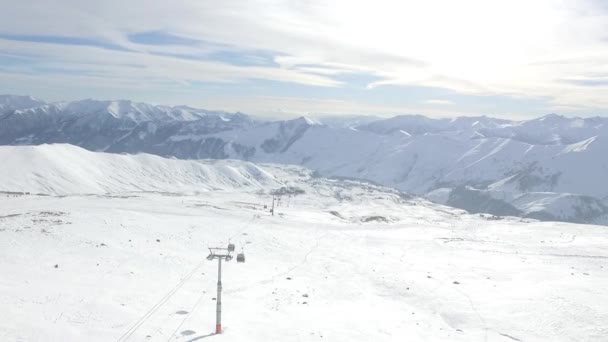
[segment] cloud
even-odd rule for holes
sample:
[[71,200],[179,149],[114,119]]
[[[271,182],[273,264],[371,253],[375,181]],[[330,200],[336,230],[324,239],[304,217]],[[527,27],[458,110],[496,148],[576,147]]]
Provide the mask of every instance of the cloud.
[[[246,112],[261,116],[278,118],[288,116],[299,116],[340,115],[347,114],[368,115],[372,114],[387,117],[398,115],[419,113],[423,111],[434,117],[448,117],[462,115],[460,111],[439,108],[429,109],[422,106],[399,106],[371,104],[355,100],[350,101],[342,100],[331,100],[319,98],[272,96],[232,96],[223,98],[217,97],[205,101],[199,104],[208,108],[225,109],[225,110]],[[470,115],[481,115],[483,112],[475,112]]]
[[[318,75],[300,72],[296,70],[266,67],[246,66],[241,66],[213,61],[178,58],[136,51],[126,51],[110,50],[94,46],[78,45],[60,45],[47,43],[6,40],[0,39],[4,53],[14,56],[20,56],[30,61],[27,67],[36,73],[40,69],[56,70],[48,74],[61,74],[60,70],[69,71],[80,71],[82,77],[93,75],[100,79],[123,79],[131,81],[152,82],[165,82],[169,80],[177,82],[190,82],[194,81],[215,82],[235,82],[248,79],[263,79],[328,87],[338,86],[340,82]],[[18,69],[14,72],[22,73],[27,70]]]
[[434,105],[443,105],[441,106],[449,105],[453,105],[454,103],[453,101],[440,99],[432,99],[424,101],[424,103]]
[[[322,87],[346,87],[344,74],[369,74],[368,89],[378,91],[387,86],[418,86],[448,89],[463,94],[478,96],[505,96],[546,99],[546,106],[538,109],[554,107],[587,110],[608,110],[607,84],[595,74],[608,72],[608,10],[603,0],[562,1],[558,0],[521,0],[503,1],[473,0],[451,1],[377,0],[372,2],[343,0],[325,1],[254,0],[246,1],[175,0],[170,2],[143,0],[120,1],[116,0],[96,1],[64,0],[60,2],[41,0],[23,0],[7,4],[0,13],[0,37],[1,53],[29,61],[2,66],[3,72],[23,83],[30,78],[112,83],[137,86],[144,83],[148,86],[186,85],[195,82],[240,82],[253,79],[268,80]],[[69,39],[87,44],[69,44]],[[44,36],[48,39],[26,39]],[[438,103],[426,103],[430,108]]]

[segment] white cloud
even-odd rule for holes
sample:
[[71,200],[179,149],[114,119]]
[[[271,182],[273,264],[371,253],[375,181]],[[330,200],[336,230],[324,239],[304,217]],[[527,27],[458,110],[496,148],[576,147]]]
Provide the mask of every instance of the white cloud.
[[[8,34],[75,36],[99,40],[133,49],[138,52],[104,51],[88,47],[60,47],[31,43],[0,41],[2,52],[35,55],[50,59],[47,64],[65,67],[88,67],[102,75],[148,81],[174,80],[179,83],[194,80],[234,82],[251,77],[322,86],[340,86],[330,77],[339,73],[358,72],[375,75],[382,80],[369,84],[370,88],[391,84],[415,85],[445,88],[466,94],[483,95],[503,95],[549,99],[556,108],[608,108],[607,85],[588,86],[564,81],[608,76],[608,10],[602,0],[518,0],[504,1],[496,0],[428,1],[398,0],[354,1],[350,0],[314,1],[258,0],[243,1],[177,0],[169,2],[145,0],[120,1],[116,0],[96,1],[65,0],[57,3],[41,0],[23,0],[6,4],[0,14],[0,32]],[[128,34],[159,31],[230,46],[235,49],[274,51],[281,54],[274,59],[282,68],[250,67],[246,68],[211,62],[178,60],[174,58],[155,56],[150,53],[176,53],[197,55],[209,53],[209,46],[146,46],[129,42]],[[128,66],[133,63],[141,65],[141,70]]]
[[[387,117],[404,114],[415,114],[423,112],[427,115],[434,117],[450,117],[463,114],[456,110],[440,108],[429,109],[422,106],[401,106],[379,105],[370,104],[354,100],[350,101],[300,97],[258,96],[241,96],[231,97],[207,99],[196,104],[203,107],[245,112],[266,117],[307,116],[353,114],[383,116]],[[467,113],[467,115],[482,115],[486,112],[477,112]]]
[[131,82],[156,82],[165,83],[169,80],[177,82],[189,82],[193,81],[210,82],[234,82],[247,79],[263,79],[328,87],[337,86],[341,83],[329,78],[313,74],[305,73],[295,70],[266,67],[245,67],[210,61],[181,59],[140,52],[109,50],[97,47],[74,45],[60,45],[44,43],[20,42],[0,39],[0,43],[5,53],[33,57],[44,57],[37,61],[37,66],[62,70],[87,72],[83,75],[70,76],[86,78],[92,74],[99,79],[121,79]]
[[455,103],[449,100],[439,99],[431,99],[429,100],[424,101],[424,103],[434,105],[440,105],[444,106],[448,105],[452,105]]

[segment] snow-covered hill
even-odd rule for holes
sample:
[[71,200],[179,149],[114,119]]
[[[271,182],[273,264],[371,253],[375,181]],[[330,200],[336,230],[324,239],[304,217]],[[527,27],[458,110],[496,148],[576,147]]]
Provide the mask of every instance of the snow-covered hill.
[[[390,189],[354,181],[317,178],[299,166],[257,166],[237,161],[203,162],[166,159],[148,155],[128,156],[89,152],[69,145],[2,147],[0,189],[8,187],[15,192],[42,191],[72,195],[46,196],[0,193],[0,341],[52,341],[151,341],[252,341],[320,341],[351,342],[364,341],[495,342],[530,341],[604,341],[608,319],[608,231],[605,227],[475,215],[408,196]],[[246,255],[246,263],[223,263],[222,298],[223,335],[214,335],[217,262],[206,260],[208,246],[226,246],[230,240]],[[276,193],[284,193],[273,217],[267,207]],[[219,187],[223,191],[203,191]],[[293,132],[288,125],[283,132]]]
[[214,160],[200,161],[174,160],[148,154],[126,155],[93,152],[68,144],[54,145],[26,146],[0,146],[0,158],[3,162],[3,166],[0,170],[0,192],[24,192],[51,195],[86,194],[100,194],[118,192],[154,191],[194,193],[215,190],[256,189],[267,187],[278,187],[283,184],[275,175],[262,168],[249,162],[224,160],[218,161]]
[[138,153],[142,152],[185,159],[240,159],[250,161],[301,165],[316,171],[322,176],[365,180],[435,199],[437,193],[449,194],[454,189],[471,189],[484,196],[457,196],[448,203],[475,211],[494,210],[493,200],[499,200],[515,208],[518,215],[579,222],[596,223],[604,222],[608,198],[608,183],[604,180],[608,170],[608,118],[568,118],[552,114],[541,118],[524,121],[510,121],[484,117],[463,117],[451,119],[433,119],[420,116],[399,116],[391,119],[375,120],[367,117],[359,123],[351,117],[345,118],[342,125],[337,118],[325,119],[329,124],[304,118],[281,121],[260,121],[243,114],[212,112],[185,107],[155,106],[127,101],[101,101],[87,100],[70,103],[41,104],[5,95],[3,103],[20,103],[0,113],[0,144],[11,145],[54,143],[69,143],[94,151]]

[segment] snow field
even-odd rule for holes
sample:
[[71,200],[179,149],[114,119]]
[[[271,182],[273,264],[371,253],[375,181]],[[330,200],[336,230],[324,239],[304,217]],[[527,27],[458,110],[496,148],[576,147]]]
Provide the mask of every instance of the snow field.
[[[398,200],[394,194],[352,184],[316,181],[312,189],[303,184],[308,193],[292,198],[289,206],[278,207],[275,217],[263,210],[263,204],[270,204],[270,195],[243,191],[216,191],[192,196],[157,193],[129,193],[119,196],[101,195],[54,197],[38,196],[0,197],[0,273],[8,275],[0,280],[0,339],[36,341],[112,341],[120,338],[156,307],[126,340],[139,341],[194,341],[205,338],[228,341],[390,341],[407,339],[421,341],[602,341],[608,320],[607,234],[604,227],[556,223],[522,222],[518,219],[491,221],[419,200]],[[207,246],[224,245],[229,239],[246,250],[247,262],[239,265],[233,261],[225,265],[223,283],[224,334],[213,336],[217,263],[205,260]],[[388,223],[376,221],[362,222],[361,217],[391,217]],[[163,299],[186,277],[186,281],[163,303]],[[357,195],[348,201],[343,198],[348,193]]]

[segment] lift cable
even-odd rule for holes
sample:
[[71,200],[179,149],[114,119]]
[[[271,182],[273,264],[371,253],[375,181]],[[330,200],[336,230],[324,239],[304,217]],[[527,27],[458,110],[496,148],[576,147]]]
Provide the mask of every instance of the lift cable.
[[128,330],[116,341],[118,342],[123,342],[128,340],[143,324],[148,319],[161,307],[192,277],[204,263],[204,259],[189,273],[184,277],[180,281],[177,285],[173,288],[161,299],[151,308]]
[[189,317],[192,312],[194,312],[201,302],[203,298],[206,293],[205,292],[201,292],[201,294],[195,304],[187,314],[176,329],[173,332],[167,341],[168,342],[172,340],[175,336],[178,331]]

